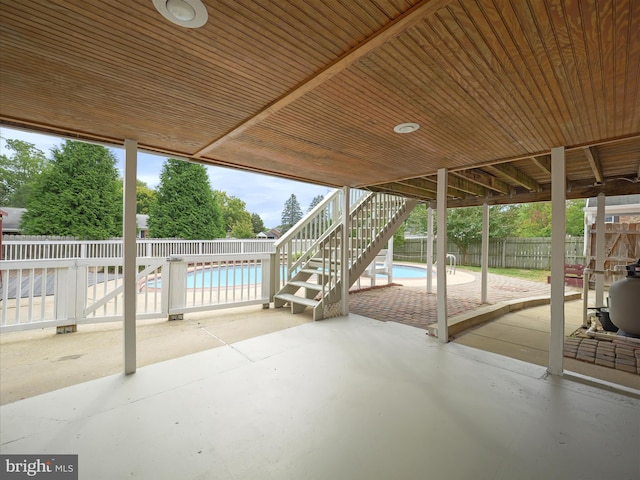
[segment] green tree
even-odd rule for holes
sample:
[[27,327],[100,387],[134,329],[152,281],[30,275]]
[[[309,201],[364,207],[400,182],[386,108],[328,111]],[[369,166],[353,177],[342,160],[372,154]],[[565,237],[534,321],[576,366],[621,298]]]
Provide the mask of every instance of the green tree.
[[225,229],[227,234],[235,238],[253,238],[254,236],[251,215],[246,209],[246,203],[240,199],[234,196],[228,196],[225,192],[219,191],[214,191],[216,198],[221,207]]
[[[539,202],[522,205],[517,218],[518,229],[516,234],[523,237],[551,237],[552,208],[550,202]],[[568,200],[565,205],[566,223],[566,234],[576,236],[582,236],[584,232],[584,214],[585,200]]]
[[308,208],[307,212],[309,212],[319,204],[321,203],[324,198],[324,196],[320,195],[316,195],[312,200]]
[[0,155],[0,205],[23,208],[27,206],[27,199],[32,188],[33,183],[38,175],[42,172],[46,163],[46,157],[44,153],[35,147],[35,145],[24,141],[12,139],[5,139],[7,149],[13,151],[12,155],[8,156],[4,154]]
[[152,204],[156,201],[156,192],[152,189],[148,187],[146,183],[140,180],[137,180],[136,185],[136,214],[144,214],[148,215],[150,212]]
[[407,233],[414,235],[426,234],[428,229],[427,206],[424,204],[417,204],[414,208],[410,213],[405,223],[405,228]]
[[209,239],[224,238],[225,234],[221,209],[210,187],[207,172],[204,166],[180,160],[170,158],[165,161],[160,177],[160,184],[157,190],[157,200],[150,206],[149,229],[150,236],[156,238]]
[[[462,255],[461,263],[466,265],[466,257],[468,249],[471,243],[481,241],[482,237],[482,224],[483,218],[482,207],[469,207],[463,208],[447,209],[447,238],[458,247]],[[513,220],[516,215],[518,210],[510,206],[491,206],[489,213],[489,238],[502,238],[513,235],[515,230]]]
[[[146,183],[138,179],[136,182],[136,214],[144,214],[148,215],[150,210],[151,204],[156,200],[156,192],[148,187]],[[124,178],[119,178],[119,193],[122,199],[124,188]]]
[[111,151],[104,147],[75,141],[67,141],[59,148],[52,150],[53,157],[33,184],[32,189],[27,200],[27,210],[22,217],[21,230],[27,235],[50,235],[73,236],[83,239],[105,239],[122,234],[122,204],[115,157]]
[[584,236],[584,209],[586,205],[586,200],[568,200],[566,207],[566,234],[574,236]]
[[300,206],[300,205],[294,193],[289,198],[285,203],[281,218],[282,223],[281,226],[281,232],[284,234],[292,227],[303,217],[303,213]]
[[267,229],[266,228],[260,216],[256,213],[252,213],[251,216],[251,220],[253,229],[253,233],[257,235],[258,234],[265,231]]

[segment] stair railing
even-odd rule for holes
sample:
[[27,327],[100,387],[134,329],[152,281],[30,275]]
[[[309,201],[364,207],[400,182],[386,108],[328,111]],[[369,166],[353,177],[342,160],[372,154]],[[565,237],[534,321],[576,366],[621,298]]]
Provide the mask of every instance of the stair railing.
[[[385,235],[398,216],[408,207],[409,201],[403,197],[387,194],[380,193],[369,196],[355,208],[351,211],[351,224],[352,232],[350,246],[350,272],[355,272],[349,276],[352,284],[367,266],[370,260],[366,261],[370,251],[379,246],[379,242],[384,238],[384,243],[389,235]],[[367,265],[360,265],[365,261]]]
[[[275,252],[272,256],[272,267],[271,296],[284,287],[307,262],[312,258],[328,262],[326,266],[329,277],[327,284],[328,291],[334,289],[339,281],[339,251],[342,241],[337,232],[342,232],[342,190],[334,190],[299,222],[274,243]],[[351,232],[349,245],[350,271],[362,272],[359,264],[365,260],[371,249],[376,247],[380,238],[392,224],[407,200],[393,195],[353,189],[350,196],[350,223]],[[329,259],[325,250],[329,244],[333,246],[331,250],[336,259]],[[352,284],[355,279],[350,273],[348,281]]]

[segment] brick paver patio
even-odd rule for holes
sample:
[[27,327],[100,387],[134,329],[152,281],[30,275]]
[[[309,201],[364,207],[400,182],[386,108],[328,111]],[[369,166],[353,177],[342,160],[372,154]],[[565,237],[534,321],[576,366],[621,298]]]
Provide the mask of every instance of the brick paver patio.
[[[431,294],[426,293],[426,283],[422,286],[402,285],[402,280],[398,278],[395,285],[352,292],[349,299],[351,312],[383,321],[393,321],[427,330],[428,325],[437,321],[437,296],[435,292]],[[503,301],[550,294],[550,285],[540,282],[535,282],[512,277],[488,274],[488,303],[493,304]],[[482,306],[480,301],[481,289],[481,273],[464,271],[475,278],[472,282],[447,286],[448,306],[448,315],[452,317]]]
[[[428,325],[437,321],[437,296],[435,292],[431,294],[426,293],[426,283],[422,286],[415,286],[417,282],[412,281],[410,285],[402,285],[401,278],[396,284],[350,292],[350,312],[379,320],[396,322],[427,330]],[[625,345],[623,340],[613,341],[566,337],[564,356],[640,375],[640,347]],[[550,285],[511,277],[488,274],[488,298],[489,304],[529,297],[550,295]],[[482,307],[480,300],[481,280],[480,273],[464,271],[474,277],[472,282],[447,285],[448,303],[448,315],[452,317]]]

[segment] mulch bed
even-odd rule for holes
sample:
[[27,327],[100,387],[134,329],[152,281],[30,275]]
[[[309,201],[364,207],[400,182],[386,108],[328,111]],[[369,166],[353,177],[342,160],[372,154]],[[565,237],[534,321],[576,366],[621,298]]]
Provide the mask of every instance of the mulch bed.
[[581,328],[565,339],[564,346],[564,356],[582,361],[620,370],[623,371],[640,375],[640,346],[624,340],[624,337],[616,337],[614,336],[610,339],[599,339],[587,337],[584,333],[587,329]]

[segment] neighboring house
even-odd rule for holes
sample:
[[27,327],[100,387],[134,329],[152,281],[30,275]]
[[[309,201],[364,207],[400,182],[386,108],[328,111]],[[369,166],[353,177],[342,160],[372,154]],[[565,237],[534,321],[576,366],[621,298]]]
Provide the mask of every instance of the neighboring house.
[[[20,222],[22,216],[26,210],[25,208],[3,207],[1,211],[3,211],[6,217],[0,224],[2,235],[20,235]],[[136,219],[138,230],[138,238],[147,238],[149,234],[148,221],[149,215],[136,214]],[[2,218],[1,213],[0,218]]]
[[1,224],[2,230],[1,229],[2,235],[20,235],[19,227],[21,218],[23,214],[26,209],[22,208],[8,207],[2,207],[2,211],[5,213],[5,217]]
[[143,214],[136,214],[136,220],[138,232],[137,233],[137,238],[147,238],[149,235],[149,230],[148,223],[149,215]]
[[[607,227],[605,233],[606,255],[604,261],[605,269],[613,269],[617,265],[624,265],[636,260],[640,253],[640,234],[637,226],[632,224],[640,224],[640,194],[623,196],[611,196],[605,198],[605,223]],[[597,198],[588,198],[585,210],[584,253],[587,265],[591,268],[595,268],[595,226],[597,211]],[[608,272],[605,276],[606,285],[615,280]]]
[[[611,196],[605,198],[605,223],[640,223],[640,195],[628,195],[624,196]],[[585,214],[585,225],[588,226],[595,224],[596,220],[597,204],[597,198],[589,198],[584,210]]]
[[256,235],[256,238],[263,239],[279,239],[281,235],[280,231],[275,228],[265,232],[262,232]]

